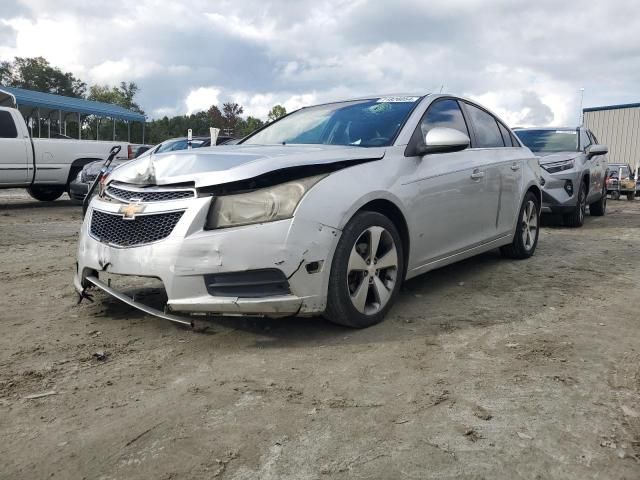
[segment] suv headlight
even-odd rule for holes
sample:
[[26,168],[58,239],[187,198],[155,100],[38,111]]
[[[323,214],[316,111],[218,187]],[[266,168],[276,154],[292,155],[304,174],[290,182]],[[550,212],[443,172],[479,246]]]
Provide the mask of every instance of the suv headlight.
[[209,230],[215,229],[275,221],[292,217],[295,210],[300,201],[312,186],[327,175],[317,175],[245,193],[215,197],[210,207],[205,228]]
[[566,160],[557,162],[542,164],[541,167],[550,173],[556,173],[562,171],[569,170],[574,168],[575,161],[572,159]]

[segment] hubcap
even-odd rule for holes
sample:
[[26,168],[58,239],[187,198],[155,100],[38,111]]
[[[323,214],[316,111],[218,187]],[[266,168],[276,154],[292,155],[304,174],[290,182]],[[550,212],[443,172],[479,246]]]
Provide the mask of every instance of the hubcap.
[[359,312],[368,315],[374,314],[381,310],[389,301],[397,280],[398,264],[398,257],[395,243],[390,233],[382,227],[374,226],[366,229],[357,239],[352,249],[348,264],[347,285],[350,297],[353,304]]
[[535,243],[538,229],[538,217],[536,204],[531,200],[529,200],[524,208],[522,220],[522,237],[524,248],[528,251],[532,249]]

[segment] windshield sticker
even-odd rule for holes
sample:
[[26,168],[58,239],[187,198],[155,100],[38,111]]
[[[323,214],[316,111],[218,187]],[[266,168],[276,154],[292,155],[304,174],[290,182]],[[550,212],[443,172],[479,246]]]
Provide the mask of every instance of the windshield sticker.
[[377,103],[412,103],[418,100],[420,98],[416,96],[396,96],[394,97],[382,97],[377,100]]
[[562,134],[577,135],[577,132],[575,131],[560,130],[556,130],[555,133],[558,134]]

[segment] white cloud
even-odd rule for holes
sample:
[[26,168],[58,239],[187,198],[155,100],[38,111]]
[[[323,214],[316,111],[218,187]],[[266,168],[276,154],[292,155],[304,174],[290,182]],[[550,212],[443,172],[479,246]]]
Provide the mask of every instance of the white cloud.
[[219,104],[219,96],[221,92],[220,89],[213,87],[202,87],[191,91],[189,93],[186,97],[185,102],[187,110],[186,113],[191,114],[200,111],[208,110],[213,105]]

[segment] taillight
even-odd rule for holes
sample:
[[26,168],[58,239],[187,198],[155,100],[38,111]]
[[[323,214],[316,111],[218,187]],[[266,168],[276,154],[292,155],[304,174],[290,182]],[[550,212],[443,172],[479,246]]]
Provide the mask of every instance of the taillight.
[[128,159],[133,159],[135,155],[134,149],[133,149],[132,145],[129,144],[127,148],[128,150]]

